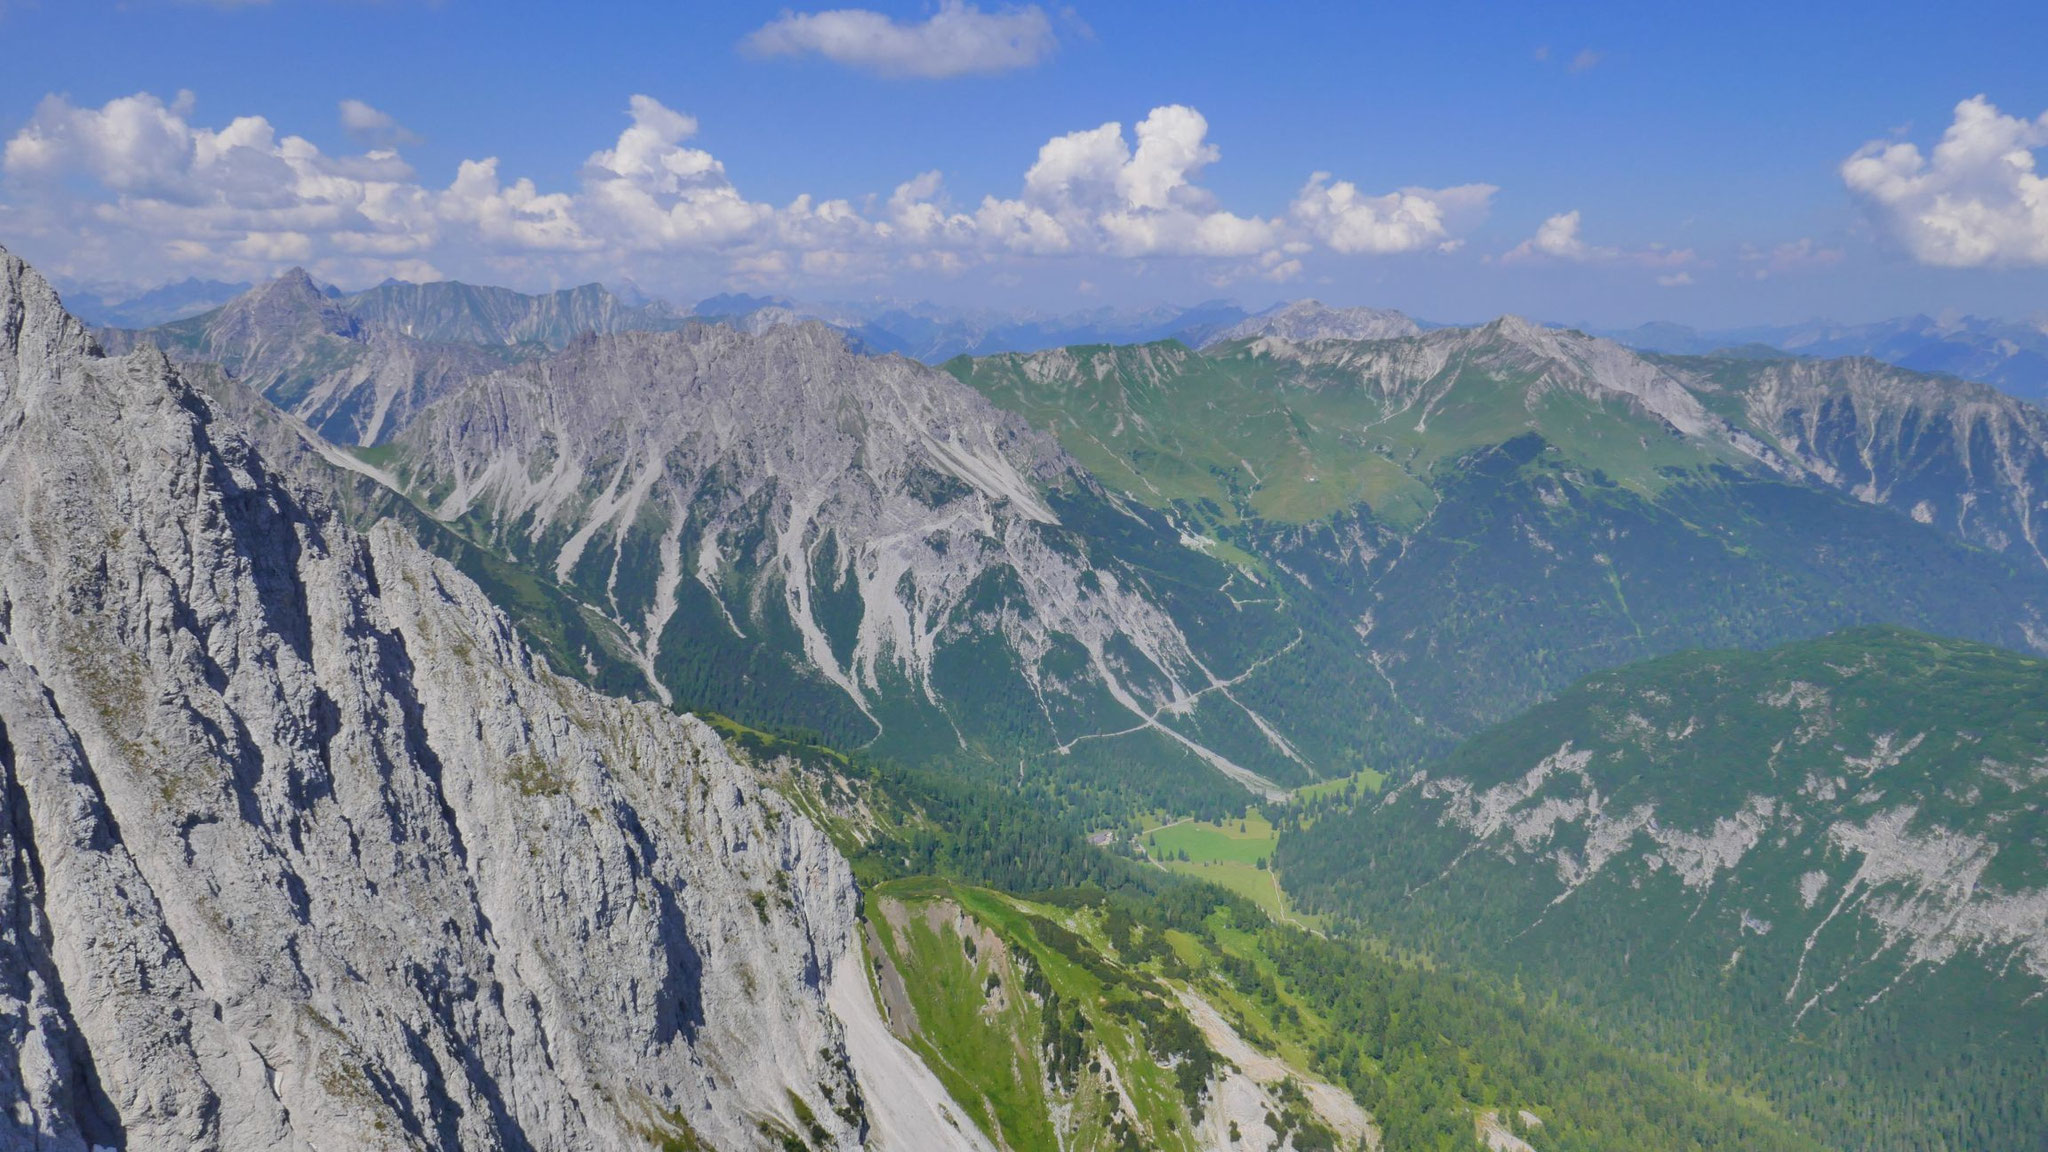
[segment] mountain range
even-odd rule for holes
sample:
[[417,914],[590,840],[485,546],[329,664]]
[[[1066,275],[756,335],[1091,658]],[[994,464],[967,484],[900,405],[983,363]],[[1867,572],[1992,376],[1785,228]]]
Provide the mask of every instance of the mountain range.
[[[0,309],[0,642],[11,893],[0,1016],[23,1059],[0,1065],[0,1099],[50,1147],[226,1147],[340,1131],[367,1147],[1567,1147],[2004,1147],[2048,1126],[2023,1094],[2044,1062],[2030,1013],[2043,971],[2033,701],[2048,640],[2048,560],[2039,537],[2048,413],[1994,388],[1858,357],[1652,351],[1511,317],[1461,328],[1324,305],[1049,319],[1034,331],[924,312],[914,349],[907,322],[727,296],[687,314],[592,287],[536,296],[448,283],[336,293],[298,272],[170,325],[90,334],[9,257]],[[1281,836],[1236,897],[1152,866],[1137,834],[1185,823],[1246,835],[1256,807]],[[924,359],[1067,334],[1072,345]],[[1912,1055],[1885,1046],[1900,1029],[1934,1037]]]
[[339,443],[375,443],[416,409],[463,380],[496,367],[545,355],[583,332],[678,327],[684,322],[659,306],[630,308],[596,284],[539,296],[452,283],[417,285],[395,282],[355,294],[337,294],[297,269],[205,314],[142,331],[102,330],[98,339],[114,352],[152,342],[180,361],[213,364]]
[[[435,516],[515,563],[540,569],[619,627],[633,660],[662,697],[784,724],[802,724],[836,742],[919,759],[970,752],[985,765],[1055,758],[1062,773],[1107,788],[1120,758],[1173,768],[1181,793],[1239,794],[1231,779],[1263,792],[1304,776],[1297,754],[1229,685],[1257,655],[1216,625],[1277,629],[1261,608],[1239,611],[1211,588],[1229,580],[1223,564],[1182,548],[1164,519],[1123,510],[1053,442],[946,375],[905,359],[856,355],[840,334],[813,322],[750,336],[719,326],[586,340],[545,361],[484,377],[425,410],[393,440],[368,455]],[[1159,577],[1148,567],[1163,553],[1172,570]]]
[[[1473,1047],[1418,1055],[1403,1072],[1442,1081],[1450,1061],[1512,1057],[1487,1083],[1549,1116],[1484,1117],[1488,1131],[1603,1131],[1609,1123],[1574,1078],[1526,1074],[1535,1045],[1642,1076],[1658,1114],[1712,1116],[1737,1140],[1793,1135],[1549,1021],[1533,1031],[1500,996],[1471,996],[1424,972],[1274,925],[1216,891],[1154,880],[1000,792],[892,773],[732,722],[601,694],[564,676],[529,645],[516,572],[484,562],[482,586],[427,546],[475,561],[479,550],[409,507],[364,464],[224,374],[182,371],[153,347],[109,358],[34,272],[0,252],[0,1036],[0,1146],[59,1150],[301,1148],[993,1149],[998,1147],[1307,1149],[1376,1147],[1383,1131],[1477,1131],[1463,1110],[1418,1111],[1372,1075],[1313,1054],[1306,1042],[1338,1026],[1310,1001],[1273,1015],[1246,997],[1246,965],[1274,965],[1292,981],[1337,962]],[[1090,887],[1030,901],[962,882],[1044,891],[1085,878]],[[799,351],[830,334],[808,327],[776,334]],[[716,328],[681,335],[753,346],[762,341]],[[1169,929],[1201,952],[1166,950]]]
[[1619,342],[1646,351],[1698,355],[1724,350],[1777,351],[1812,357],[1865,356],[1905,368],[1981,382],[2034,402],[2048,400],[2048,325],[2039,320],[2020,322],[1964,316],[1936,318],[1921,315],[1863,324],[1812,321],[1801,324],[1704,331],[1677,324],[1657,323],[1601,333]]
[[617,659],[649,695],[786,725],[917,762],[956,756],[1043,782],[1057,802],[1106,813],[1135,800],[1225,805],[1241,784],[1263,793],[1373,765],[1416,763],[1597,668],[1700,644],[1767,644],[1857,623],[1888,622],[2027,648],[2048,636],[2034,494],[2044,484],[2043,413],[1995,391],[1855,360],[1647,357],[1600,339],[1516,321],[1423,331],[1397,314],[1299,304],[1223,331],[1199,353],[1180,340],[960,359],[935,372],[817,322],[786,317],[750,333],[621,305],[597,288],[547,296],[395,285],[344,298],[290,275],[214,314],[142,336],[251,388],[340,443],[374,443],[365,456],[432,517],[513,568],[539,568],[603,627],[575,660]]
[[98,288],[80,287],[66,292],[67,307],[80,319],[90,326],[116,328],[145,328],[180,320],[222,307],[253,287],[246,282],[188,279],[143,290],[106,286]]
[[1412,765],[1595,669],[1697,645],[1767,644],[1857,623],[1891,622],[2028,649],[2042,639],[2042,558],[2031,542],[2044,414],[1992,390],[1855,360],[1646,359],[1608,341],[1507,319],[1474,329],[1440,329],[1396,340],[1291,342],[1268,336],[1193,351],[1177,343],[955,360],[948,369],[999,404],[1050,430],[1106,487],[1175,519],[1199,548],[1233,558],[1246,586],[1272,590],[1306,639],[1261,680],[1318,686],[1314,713],[1265,708],[1302,749],[1360,748],[1372,764]]
[[[1325,338],[1367,339],[1409,335],[1438,325],[1379,308],[1332,308],[1307,298],[1253,312],[1221,299],[1188,307],[1100,308],[1061,314],[885,300],[807,304],[780,297],[721,292],[683,309],[649,297],[631,284],[612,289],[596,285],[536,295],[443,282],[420,284],[391,280],[361,293],[319,288],[334,299],[365,299],[347,309],[367,319],[394,317],[393,304],[403,298],[411,312],[393,327],[419,339],[514,343],[533,338],[556,347],[575,332],[668,327],[687,315],[757,331],[772,324],[816,319],[852,334],[865,349],[936,363],[958,356],[1041,351],[1074,345],[1144,343],[1173,338],[1195,347],[1256,334],[1276,334],[1297,341]],[[1866,356],[1895,366],[1985,383],[2028,400],[2048,399],[2048,327],[2038,320],[1918,315],[1861,324],[1816,320],[1792,324],[1709,329],[1662,321],[1621,328],[1577,327],[1639,351],[1685,355],[1789,355],[1820,358]],[[117,288],[81,289],[70,294],[71,307],[91,325],[105,329],[145,329],[199,317],[250,291],[251,285],[190,279],[144,291]]]

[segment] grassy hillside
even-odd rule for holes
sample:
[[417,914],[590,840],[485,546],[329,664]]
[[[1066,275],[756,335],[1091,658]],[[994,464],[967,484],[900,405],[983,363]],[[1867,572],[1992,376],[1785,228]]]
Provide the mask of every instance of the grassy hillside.
[[1239,819],[1204,821],[1185,818],[1148,827],[1138,844],[1145,858],[1167,871],[1216,885],[1253,902],[1270,917],[1280,921],[1301,924],[1306,922],[1290,908],[1273,866],[1279,833],[1263,811],[1254,808]]
[[1461,964],[1477,964],[1577,1006],[1612,1039],[1661,1051],[1695,1074],[1747,1086],[1778,1109],[1861,1146],[1912,1149],[2035,1147],[2048,1131],[2039,1073],[2048,1058],[2048,774],[2048,663],[1996,649],[1886,629],[1864,629],[1762,653],[1696,652],[1602,674],[1469,742],[1404,787],[1281,836],[1287,890],[1306,907]]
[[[1229,1147],[1228,1120],[1235,1116],[1246,1149],[1284,1127],[1298,1149],[1318,1148],[1317,1124],[1343,1135],[1344,1097],[1369,1115],[1390,1149],[1476,1150],[1485,1131],[1514,1134],[1540,1151],[1662,1148],[1816,1150],[1830,1146],[1732,1084],[1685,1075],[1606,1042],[1508,982],[1456,973],[1276,921],[1250,899],[1093,847],[1062,823],[972,780],[889,767],[742,732],[740,745],[781,770],[785,788],[832,831],[865,882],[872,951],[895,970],[908,1011],[892,1010],[910,1041],[979,1121],[1021,1149],[1050,1123],[1092,1147]],[[890,976],[876,973],[886,1003]]]
[[1726,446],[1686,443],[1666,434],[1626,401],[1548,390],[1528,399],[1547,366],[1539,362],[1505,363],[1490,355],[1456,355],[1422,377],[1410,366],[1381,364],[1377,353],[1408,347],[1407,341],[1361,342],[1350,355],[1295,356],[1270,354],[1257,341],[1243,341],[1198,353],[1172,341],[1141,346],[1072,348],[1059,353],[962,358],[946,365],[960,379],[1051,432],[1104,482],[1158,507],[1200,508],[1220,522],[1310,523],[1364,505],[1397,531],[1415,527],[1437,503],[1437,478],[1465,454],[1535,432],[1569,452],[1573,460],[1640,494],[1653,495],[1671,482],[1673,473],[1738,460]]
[[[1297,1065],[1253,1066],[1264,1082],[1227,1064],[1215,1048],[1242,1049],[1225,1014],[1185,980],[1165,974],[1167,952],[1147,963],[1144,926],[1085,905],[1063,907],[924,879],[883,885],[869,894],[870,924],[882,958],[875,979],[885,1002],[896,1001],[892,1022],[989,1133],[1011,1148],[1213,1148],[1212,1135],[1237,1124],[1240,1140],[1256,1146],[1290,1133],[1299,1147],[1360,1148],[1368,1130],[1358,1109],[1340,1094],[1325,1117],[1301,1094],[1280,1089],[1288,1078],[1334,1092]],[[1121,950],[1110,938],[1124,932]]]
[[[1831,474],[1858,475],[1836,442],[1865,425],[1901,441],[1883,452],[1904,478],[1882,482],[1877,505],[1759,464],[1775,428],[1751,425],[1749,391],[1771,390],[1774,418],[1800,429],[1805,394],[1753,363],[1715,374],[1709,361],[1662,369],[1604,344],[1502,324],[1402,340],[1277,347],[1252,340],[1197,353],[1174,343],[955,360],[947,368],[996,402],[1051,430],[1107,486],[1174,519],[1196,548],[1241,561],[1225,590],[1236,602],[1270,602],[1302,637],[1236,693],[1287,734],[1326,778],[1370,768],[1403,772],[1594,671],[1693,647],[1763,647],[1863,624],[1893,624],[2026,649],[2048,630],[2048,577],[2023,546],[2007,557],[1969,543],[1991,530],[1972,521],[1960,528],[1932,514],[1993,482],[1941,454],[1948,435],[1908,437],[1915,403],[1959,421],[1976,394],[1959,384],[1914,377],[1868,382],[1843,369],[1858,398],[1831,400],[1815,431],[1792,437],[1822,455]],[[1831,379],[1793,382],[1826,401]],[[1688,422],[1684,434],[1660,410]]]

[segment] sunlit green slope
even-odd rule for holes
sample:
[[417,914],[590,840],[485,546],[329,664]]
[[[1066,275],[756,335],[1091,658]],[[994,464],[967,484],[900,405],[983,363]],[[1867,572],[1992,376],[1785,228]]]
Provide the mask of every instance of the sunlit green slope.
[[1700,1073],[1741,1083],[1851,1145],[1900,1149],[2033,1147],[2048,1130],[2048,1103],[2039,1090],[2048,1047],[2048,663],[1991,648],[1886,629],[1864,629],[1762,653],[1714,652],[1680,655],[1596,676],[1523,716],[1488,730],[1404,785],[1281,839],[1286,890],[1306,908],[1466,963],[1478,963],[1581,1006],[1614,1037],[1661,1050]]

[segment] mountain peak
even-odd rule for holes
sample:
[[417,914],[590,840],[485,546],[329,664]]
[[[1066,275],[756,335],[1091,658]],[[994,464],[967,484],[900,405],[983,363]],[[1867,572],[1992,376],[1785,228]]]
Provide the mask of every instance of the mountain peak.
[[344,313],[335,299],[302,268],[293,267],[269,282],[257,286],[226,304],[221,311],[222,322],[266,332],[317,329],[334,335],[349,335],[355,330],[354,322]]
[[1514,342],[1523,343],[1533,340],[1547,338],[1556,331],[1514,314],[1503,314],[1482,327],[1482,331],[1487,331]]
[[305,269],[294,266],[267,282],[260,284],[238,297],[234,303],[260,301],[280,302],[297,301],[316,306],[329,300],[330,296],[323,288]]
[[[97,356],[100,352],[83,325],[67,312],[55,288],[36,270],[6,249],[0,246],[0,360],[13,361],[28,359],[50,360],[62,355]],[[0,373],[0,403],[36,382],[26,376],[32,365],[27,369]]]
[[1418,335],[1422,329],[1410,318],[1396,310],[1365,307],[1334,308],[1312,298],[1286,303],[1246,319],[1225,329],[1208,343],[1214,344],[1269,335],[1293,343],[1307,343],[1322,340],[1375,340],[1394,339]]

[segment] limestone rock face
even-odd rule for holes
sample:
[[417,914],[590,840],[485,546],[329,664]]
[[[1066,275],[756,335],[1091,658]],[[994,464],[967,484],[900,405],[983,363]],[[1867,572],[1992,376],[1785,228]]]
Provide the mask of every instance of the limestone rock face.
[[293,269],[207,313],[140,331],[110,330],[98,333],[103,347],[122,352],[146,342],[157,344],[181,362],[211,365],[318,429],[325,438],[341,444],[373,444],[389,438],[417,410],[472,377],[558,349],[579,333],[674,328],[685,322],[664,306],[630,307],[597,284],[539,295],[447,282],[424,284],[391,283],[349,295],[320,287],[303,270]]
[[1935,526],[1973,544],[2048,567],[2048,528],[2042,522],[2043,495],[2048,492],[2048,411],[1986,386],[1920,375],[1865,358],[1823,361],[1789,360],[1757,366],[1740,394],[1746,417],[1778,451],[1816,481]]
[[863,1143],[869,1095],[888,1081],[852,1060],[827,998],[836,973],[857,982],[834,998],[869,1010],[855,942],[856,891],[845,861],[698,720],[597,695],[548,671],[469,581],[387,525],[361,536],[342,525],[318,493],[284,479],[153,350],[106,359],[41,278],[0,250],[0,1149],[563,1149],[653,1147],[666,1137],[724,1148],[779,1146],[782,1131],[834,1148]]
[[1365,307],[1334,308],[1312,299],[1304,299],[1252,316],[1222,330],[1206,343],[1217,344],[1257,337],[1272,337],[1294,343],[1309,343],[1322,340],[1381,340],[1417,336],[1422,330],[1412,319],[1398,311]]
[[[1153,530],[1115,509],[1057,443],[946,374],[902,358],[859,355],[838,331],[813,322],[751,334],[720,326],[585,338],[551,359],[484,377],[422,411],[391,444],[399,481],[440,519],[461,524],[515,562],[545,571],[619,626],[657,692],[685,681],[678,653],[776,651],[774,664],[799,668],[819,703],[804,722],[850,744],[889,736],[918,705],[938,742],[964,744],[977,719],[960,697],[1004,693],[1035,702],[1031,753],[1076,737],[1152,729],[1247,788],[1271,791],[1265,772],[1296,770],[1299,758],[1282,734],[1233,699],[1144,575],[1120,560],[1113,536],[1062,521],[1062,498],[1096,510],[1122,533]],[[1169,724],[1195,712],[1213,728],[1247,734],[1233,756]]]

